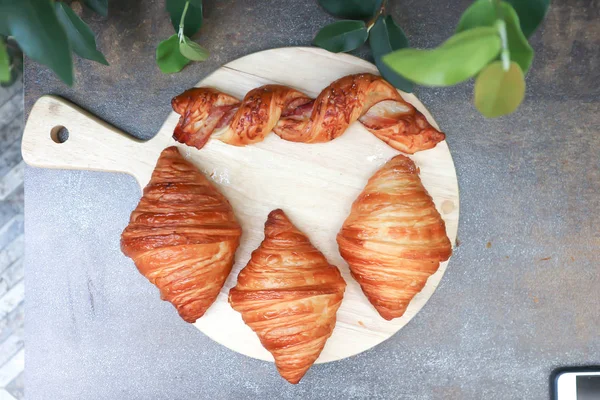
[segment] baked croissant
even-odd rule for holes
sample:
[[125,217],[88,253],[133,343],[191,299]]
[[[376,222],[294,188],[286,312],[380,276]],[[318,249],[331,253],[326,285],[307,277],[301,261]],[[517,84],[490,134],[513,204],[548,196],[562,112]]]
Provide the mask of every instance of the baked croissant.
[[183,159],[176,147],[169,147],[161,153],[150,181],[143,191],[143,197],[131,215],[129,224],[122,233],[121,248],[124,254],[133,259],[138,269],[148,280],[159,288],[162,299],[171,302],[185,321],[192,323],[202,316],[215,300],[233,266],[235,252],[240,243],[241,229],[227,200],[192,164]]
[[341,303],[346,284],[336,267],[329,264],[324,255],[312,245],[307,237],[295,227],[281,209],[270,212],[265,225],[265,238],[258,249],[254,251],[248,264],[238,275],[237,285],[229,291],[229,301],[232,307],[241,314],[244,321],[258,336],[263,346],[273,355],[277,369],[282,377],[293,384],[298,383],[320,354],[327,340],[331,336],[336,320],[336,313]]
[[450,242],[446,234],[445,225],[432,200],[420,181],[418,169],[410,159],[399,154],[388,162],[370,178],[365,188],[352,205],[351,211],[337,236],[340,253],[349,264],[352,276],[357,280],[366,296],[382,317],[388,320],[402,316],[412,298],[422,290],[429,276],[436,272],[440,263],[450,257],[452,250]]
[[445,135],[431,126],[423,115],[403,99],[395,88],[379,76],[363,73],[344,77],[327,86],[315,100],[294,89],[280,85],[267,85],[251,90],[242,101],[211,88],[192,88],[173,98],[171,107],[181,116],[173,136],[177,141],[201,149],[211,136],[231,145],[241,146],[262,141],[272,130],[283,139],[296,142],[317,143],[330,141],[340,136],[355,120],[360,120],[369,131],[392,147],[409,154],[434,147],[439,142],[445,139]]

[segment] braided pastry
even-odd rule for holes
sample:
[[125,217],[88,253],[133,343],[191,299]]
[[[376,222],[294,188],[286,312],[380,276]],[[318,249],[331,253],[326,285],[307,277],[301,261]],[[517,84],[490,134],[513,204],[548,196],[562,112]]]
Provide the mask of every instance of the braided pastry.
[[388,320],[402,316],[413,297],[422,290],[429,276],[436,272],[441,261],[445,261],[450,257],[452,250],[450,242],[446,234],[445,225],[431,198],[423,186],[418,175],[418,169],[410,159],[400,154],[393,158],[371,177],[363,191],[354,202],[350,213],[336,239],[342,256],[348,262],[353,277],[357,280],[366,296],[382,317]]
[[284,140],[307,143],[318,143],[330,141],[343,134],[350,124],[358,120],[373,134],[394,148],[409,154],[434,147],[439,142],[445,139],[445,135],[431,126],[423,115],[403,99],[395,88],[379,76],[363,73],[344,77],[332,83],[320,93],[316,100],[298,91],[282,85],[267,85],[251,90],[242,101],[211,88],[192,88],[173,98],[171,107],[181,116],[173,136],[177,141],[201,149],[211,136],[231,145],[242,146],[262,141],[272,130]]
[[277,369],[283,378],[293,384],[297,384],[318,357],[335,326],[337,310],[341,304],[346,284],[336,267],[329,264],[324,255],[311,244],[308,238],[293,225],[282,210],[275,210],[269,214],[265,227],[265,238],[258,249],[254,251],[248,264],[238,275],[237,285],[230,290],[229,301],[233,308],[242,314],[243,320],[258,336],[264,347],[273,355]]
[[138,269],[148,280],[159,288],[162,299],[171,302],[185,321],[192,323],[202,316],[216,298],[232,268],[236,249],[239,245],[241,229],[226,198],[191,164],[183,159],[176,147],[169,147],[162,152],[149,182],[138,205],[131,215],[129,224],[122,233],[121,247],[124,254],[133,259]]

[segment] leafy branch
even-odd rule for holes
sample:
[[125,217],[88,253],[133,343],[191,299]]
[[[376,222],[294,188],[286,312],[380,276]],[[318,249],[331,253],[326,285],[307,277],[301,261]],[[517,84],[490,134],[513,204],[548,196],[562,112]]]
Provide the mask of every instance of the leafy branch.
[[191,40],[190,37],[197,33],[202,25],[203,19],[202,0],[167,0],[166,4],[167,10],[171,17],[172,24],[176,33],[159,44],[156,51],[156,61],[160,69],[164,73],[173,73],[178,72],[182,69],[191,61],[205,61],[209,56],[209,52],[197,43]]
[[385,2],[381,0],[318,0],[329,13],[342,17],[376,20],[373,25],[359,21],[340,21],[325,27],[315,37],[314,44],[332,51],[351,51],[363,44],[368,36],[375,62],[383,77],[400,90],[412,91],[412,83],[428,86],[451,86],[475,77],[474,102],[477,109],[486,117],[496,117],[509,114],[518,108],[524,97],[525,91],[524,77],[531,65],[534,53],[527,39],[541,23],[548,9],[550,0],[476,0],[462,15],[454,35],[436,49],[424,50],[408,48],[408,41],[402,30],[389,15],[385,15]]
[[[11,79],[14,70],[19,68],[20,57],[17,51],[11,51],[11,46],[6,45],[15,42],[28,57],[49,67],[68,85],[73,85],[73,67],[71,51],[80,57],[108,65],[104,55],[98,50],[93,32],[85,22],[64,2],[47,0],[20,0],[16,1],[0,0],[0,82],[5,82]],[[84,0],[83,2],[87,7],[106,17],[108,8],[108,0]]]
[[377,66],[382,76],[397,88],[407,92],[413,92],[413,83],[396,72],[383,63],[382,58],[393,51],[408,47],[409,43],[403,31],[391,15],[387,15],[385,9],[387,0],[319,0],[319,4],[328,12],[334,16],[347,19],[335,22],[322,28],[315,37],[313,43],[318,46],[333,52],[346,52],[354,50],[361,46],[368,40]]
[[[74,80],[72,52],[81,57],[106,65],[109,63],[97,46],[94,33],[72,8],[77,2],[72,2],[70,7],[65,1],[43,0],[0,0],[0,83],[14,80],[16,73],[22,66],[22,58],[19,49],[30,58],[49,67],[68,85],[72,85]],[[159,44],[156,53],[156,61],[161,71],[165,73],[178,72],[191,61],[203,61],[209,57],[208,51],[190,39],[201,28],[203,20],[202,0],[166,0],[166,7],[171,19],[175,34]],[[108,0],[81,0],[89,9],[105,17],[108,15]]]

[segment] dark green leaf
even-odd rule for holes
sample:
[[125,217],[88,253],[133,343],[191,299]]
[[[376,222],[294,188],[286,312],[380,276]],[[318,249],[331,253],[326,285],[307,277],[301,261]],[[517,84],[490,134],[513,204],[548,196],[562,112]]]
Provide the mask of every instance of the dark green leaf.
[[[201,28],[203,20],[202,0],[197,0],[195,1],[190,1],[184,20],[184,35],[191,37]],[[166,8],[170,16],[172,24],[176,32],[178,32],[181,19],[185,6],[187,0],[166,0]]]
[[505,0],[513,6],[519,18],[521,29],[527,39],[532,35],[543,20],[550,5],[550,0]]
[[416,83],[429,86],[450,86],[468,79],[476,74],[487,64],[498,56],[501,48],[501,42],[496,28],[479,27],[454,35],[438,48],[430,50],[408,49],[398,50],[383,57],[383,61],[396,72]]
[[409,42],[404,32],[398,24],[394,21],[393,17],[388,15],[382,19],[386,26],[391,47],[394,50],[398,50],[409,46]]
[[[529,70],[533,57],[534,52],[520,28],[519,22],[519,18],[511,5],[505,2],[501,2],[500,6],[500,10],[502,17],[506,24],[508,48],[511,60],[517,62],[525,73]],[[472,28],[486,26],[493,27],[497,18],[496,8],[490,0],[478,0],[469,7],[462,16],[457,28],[457,32],[461,32]]]
[[1,4],[0,5],[0,35],[9,36],[10,32],[7,19],[8,19],[8,7]]
[[182,55],[188,59],[194,61],[202,61],[206,60],[209,56],[209,52],[204,48],[195,42],[194,42],[187,37],[184,37],[184,40],[179,42],[179,49]]
[[353,50],[361,46],[366,40],[368,36],[368,32],[364,21],[357,21],[343,20],[327,25],[318,32],[313,42],[316,45],[332,52],[345,52]]
[[408,41],[402,29],[396,24],[391,16],[380,16],[370,31],[369,36],[369,43],[372,50],[375,62],[382,76],[389,82],[397,88],[407,92],[412,92],[413,88],[413,83],[396,73],[381,60],[383,56],[393,51],[408,47]]
[[0,82],[5,82],[9,80],[11,76],[9,55],[7,51],[6,44],[3,38],[0,38]]
[[486,26],[493,26],[497,18],[494,3],[490,0],[477,0],[463,13],[456,29],[456,33],[459,33],[463,31],[477,27]]
[[73,72],[72,61],[67,36],[58,20],[52,3],[47,0],[19,0],[3,5],[3,12],[8,12],[7,24],[11,34],[19,44],[24,53],[30,58],[48,66],[68,85],[73,85]]
[[81,57],[101,63],[105,65],[109,65],[102,53],[97,50],[94,34],[86,23],[79,18],[68,5],[62,2],[56,2],[55,6],[58,18],[66,32],[73,50],[77,54]]
[[177,34],[175,34],[160,43],[157,48],[156,53],[156,61],[162,73],[173,73],[178,72],[191,61],[182,55],[179,49],[179,39]]
[[83,0],[85,5],[97,13],[105,17],[108,15],[108,0]]
[[337,17],[349,19],[368,19],[375,15],[375,14],[380,8],[383,0],[319,0],[319,4],[329,13]]
[[493,118],[509,114],[516,110],[524,98],[525,90],[525,86],[524,75],[517,63],[511,62],[510,67],[508,71],[503,71],[502,61],[495,61],[482,70],[476,79],[474,90],[474,104],[481,114],[489,118]]

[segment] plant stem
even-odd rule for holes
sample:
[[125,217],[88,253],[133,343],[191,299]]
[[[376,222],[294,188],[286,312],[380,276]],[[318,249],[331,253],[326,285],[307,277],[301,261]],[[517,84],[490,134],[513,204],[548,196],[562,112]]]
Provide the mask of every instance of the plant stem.
[[184,24],[185,18],[189,5],[189,1],[186,1],[182,14],[179,25],[178,37],[180,42],[183,42],[184,36]]
[[384,13],[387,0],[383,0],[381,5],[379,9],[370,20],[367,21],[367,31],[371,31],[370,30],[373,26],[379,17],[381,15]]
[[498,29],[501,40],[502,47],[501,56],[502,65],[504,71],[508,71],[510,67],[510,55],[508,45],[507,37],[506,24],[503,13],[501,5],[501,0],[491,0],[494,2],[496,15],[496,25]]
[[502,65],[504,71],[508,71],[510,67],[510,56],[508,46],[506,26],[505,20],[501,19],[496,20],[496,25],[498,29],[501,40],[502,47],[501,54]]

